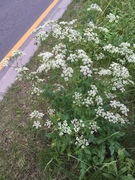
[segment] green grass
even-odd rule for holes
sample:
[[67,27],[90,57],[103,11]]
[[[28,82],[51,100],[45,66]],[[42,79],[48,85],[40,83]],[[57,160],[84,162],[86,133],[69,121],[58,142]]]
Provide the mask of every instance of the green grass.
[[[54,176],[56,180],[65,179],[77,180],[76,172],[77,163],[74,159],[73,163],[67,160],[64,164],[57,165],[58,162],[52,161],[52,166],[48,173],[45,172],[45,163],[49,162],[49,157],[51,157],[51,152],[47,152],[47,147],[49,142],[45,139],[43,133],[35,131],[32,126],[33,122],[30,121],[29,116],[31,109],[36,109],[40,103],[40,107],[47,109],[48,105],[48,101],[41,99],[37,99],[37,97],[29,96],[31,89],[31,84],[26,80],[22,80],[21,82],[17,81],[15,83],[8,91],[4,98],[4,100],[0,102],[0,131],[1,135],[0,144],[0,180],[13,180],[15,179],[20,180],[25,179],[40,180],[44,179],[51,180]],[[110,0],[106,12],[111,11],[119,13],[122,17],[120,26],[118,27],[121,32],[122,36],[122,40],[121,41],[133,43],[135,42],[135,30],[134,26],[135,20],[135,0],[125,0],[121,1],[114,0]],[[130,152],[131,156],[135,161],[135,143],[134,139],[135,135],[135,114],[134,116],[135,108],[134,104],[135,102],[135,91],[134,89],[128,94],[129,100],[128,100],[131,111],[131,117],[130,119],[131,123],[125,131],[127,133],[122,141],[126,149]],[[95,3],[100,3],[101,7],[106,6],[108,0],[97,0],[93,1],[81,0],[74,0],[69,7],[61,19],[61,20],[65,21],[69,21],[72,19],[79,19],[81,16],[81,21],[83,21],[83,16],[85,16],[85,12],[82,11],[84,6],[88,3],[94,2]],[[28,65],[31,71],[35,70],[39,63],[38,58],[39,60],[38,53],[49,50],[55,43],[51,37],[45,41],[34,55]],[[132,75],[135,81],[135,74],[134,67],[131,67],[130,70]],[[61,157],[59,158],[63,159],[66,157]],[[114,39],[115,42],[115,36]]]

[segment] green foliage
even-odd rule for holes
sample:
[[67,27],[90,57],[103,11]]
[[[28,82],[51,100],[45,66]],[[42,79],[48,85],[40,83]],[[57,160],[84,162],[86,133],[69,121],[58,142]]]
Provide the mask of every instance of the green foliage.
[[[39,121],[34,121],[34,127],[39,128],[43,123],[46,128],[45,135],[49,142],[49,146],[44,153],[48,157],[44,159],[41,152],[41,163],[45,170],[53,177],[52,169],[57,165],[57,171],[61,173],[74,180],[76,176],[79,180],[84,179],[115,179],[122,180],[127,179],[132,180],[135,176],[135,162],[130,158],[126,150],[124,150],[120,140],[125,136],[124,130],[128,125],[130,118],[128,104],[129,104],[127,91],[134,86],[134,80],[130,74],[131,69],[134,69],[135,57],[134,52],[135,48],[132,40],[127,42],[130,35],[128,28],[122,29],[129,18],[125,18],[128,14],[122,14],[123,10],[127,9],[125,2],[109,1],[101,1],[99,5],[93,3],[91,7],[89,1],[84,4],[84,8],[79,12],[80,18],[78,21],[74,20],[67,22],[51,22],[48,24],[52,27],[51,37],[56,38],[58,43],[53,47],[51,52],[46,52],[39,55],[41,58],[41,65],[35,73],[37,80],[44,83],[35,83],[37,90],[37,95],[41,94],[41,98],[46,98],[49,103],[49,107],[53,113],[45,112],[47,119],[40,122],[41,118],[39,112],[33,116],[32,113],[32,118]],[[78,175],[74,176],[68,172],[67,163],[75,165],[75,172],[78,172]],[[44,73],[49,74],[45,82],[40,77],[44,78]],[[37,36],[41,41],[42,39],[40,32]],[[129,2],[128,8],[133,11]],[[38,89],[39,86],[42,90]],[[43,28],[47,25],[46,23]]]
[[122,180],[127,179],[131,180],[134,179],[135,162],[131,159],[125,156],[124,152],[123,150],[119,150],[118,152],[117,161],[111,161],[110,163],[106,163],[104,166],[103,171],[103,176],[108,179],[112,180],[114,179],[118,179]]

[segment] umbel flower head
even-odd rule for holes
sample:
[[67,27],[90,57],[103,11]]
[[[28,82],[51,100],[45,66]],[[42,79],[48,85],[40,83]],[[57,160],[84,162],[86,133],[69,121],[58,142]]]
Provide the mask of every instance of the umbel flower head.
[[102,12],[102,9],[100,8],[101,7],[96,4],[92,4],[88,7],[90,8],[87,8],[87,11],[95,10],[101,12]]

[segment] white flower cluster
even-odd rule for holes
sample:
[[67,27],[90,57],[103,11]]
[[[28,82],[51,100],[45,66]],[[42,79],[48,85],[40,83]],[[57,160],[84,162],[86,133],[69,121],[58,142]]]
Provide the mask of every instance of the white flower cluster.
[[111,81],[112,81],[113,85],[112,90],[114,90],[114,91],[118,89],[123,92],[125,91],[125,85],[132,84],[134,84],[134,82],[130,80],[130,76],[129,72],[127,68],[117,63],[113,62],[110,66],[109,68],[112,72],[113,77]]
[[103,100],[101,96],[99,95],[98,94],[95,98],[96,104],[99,105],[103,105]]
[[[49,21],[43,24],[43,26],[38,26],[40,27],[33,31],[36,33],[37,33],[35,37],[35,39],[43,41],[48,37],[50,31],[52,31],[52,36],[58,39],[62,39],[61,40],[65,38],[65,37],[69,39],[70,42],[74,42],[75,41],[80,42],[81,38],[81,36],[79,32],[74,29],[73,28],[73,27],[77,20],[75,19],[69,22],[64,22],[64,21],[59,23],[56,21]],[[48,29],[46,28],[47,26],[48,28]]]
[[71,26],[74,25],[77,21],[77,19],[74,19],[69,22],[62,21],[58,24],[65,25],[63,26],[67,25]]
[[101,76],[107,75],[111,75],[112,74],[111,70],[107,69],[105,69],[101,68],[103,69],[99,70],[98,74]]
[[[79,54],[78,57],[79,59],[80,57],[81,56],[83,65],[87,65],[88,67],[92,67],[91,66],[93,63],[91,59],[86,55],[86,53],[81,51],[81,55]],[[78,49],[78,54],[79,52],[80,53],[79,51]]]
[[104,119],[109,121],[110,122],[115,123],[113,124],[118,123],[124,124],[129,121],[124,117],[123,118],[120,114],[116,113],[115,113],[108,111],[105,112],[103,108],[100,106],[96,109],[96,117],[103,117]]
[[84,31],[84,35],[85,39],[82,39],[86,42],[85,38],[86,39],[88,40],[86,41],[92,41],[96,43],[97,45],[99,42],[98,34],[94,32],[93,32],[92,28],[86,28]]
[[73,69],[70,67],[66,67],[68,68],[63,68],[63,70],[61,76],[62,77],[63,77],[65,81],[69,81],[69,80],[73,75]]
[[79,106],[82,104],[82,93],[76,92],[75,91],[73,97],[74,99],[73,104],[75,104]]
[[77,43],[81,42],[82,38],[81,35],[77,30],[69,29],[68,34],[69,42],[79,42]]
[[92,32],[94,29],[99,30],[99,31],[104,33],[108,33],[109,31],[107,28],[99,26],[96,26],[91,20],[87,25],[87,27],[91,29]]
[[37,72],[29,72],[31,73],[27,74],[27,79],[29,80],[33,80],[31,81],[35,80],[38,80],[40,78],[37,76]]
[[103,59],[105,56],[103,53],[98,53],[100,54],[95,54],[96,59],[99,60]]
[[89,68],[93,63],[91,59],[86,53],[83,49],[79,49],[75,51],[77,51],[77,58],[82,60],[82,64],[85,65],[87,65]]
[[59,84],[54,83],[56,84],[53,85],[55,86],[55,90],[53,90],[53,93],[56,93],[62,90],[63,89],[65,89],[63,85]]
[[[36,110],[35,110],[30,114],[30,118],[33,119],[33,118],[36,119],[41,119],[44,115],[44,114]],[[37,121],[34,121],[33,126],[34,127],[37,129],[42,126],[41,125],[41,124],[39,120],[35,120]]]
[[35,39],[38,40],[44,41],[48,36],[49,35],[49,31],[50,31],[53,25],[57,23],[57,21],[51,20],[46,22],[41,26],[40,26],[33,31],[33,33],[37,34],[35,35]]
[[[39,78],[38,74],[36,73],[38,72],[30,72],[29,74],[27,73],[26,79],[33,81],[37,82],[35,83],[38,84],[44,82],[44,79]],[[33,87],[34,87],[34,86],[33,85]]]
[[58,22],[55,20],[48,20],[50,21],[45,22],[42,27],[43,28],[50,26],[52,26],[56,23]]
[[36,41],[37,40],[41,40],[42,41],[46,40],[46,39],[49,35],[50,34],[46,31],[39,31],[35,36]]
[[89,86],[91,87],[91,91],[90,89],[87,93],[87,97],[85,98],[83,98],[82,93],[78,92],[75,92],[73,96],[73,104],[77,105],[78,106],[85,105],[86,107],[90,107],[89,106],[94,104],[95,103],[98,105],[103,105],[103,100],[101,96],[99,95],[98,94],[98,90],[96,86],[94,85]]
[[52,60],[50,64],[51,68],[55,69],[58,68],[64,68],[64,70],[67,66],[65,60],[65,55],[62,53],[60,53],[56,55],[54,60]]
[[96,28],[102,32],[107,33],[110,31],[106,28],[104,27],[98,27]]
[[33,126],[34,127],[37,129],[40,127],[41,127],[40,121],[34,121]]
[[[89,143],[87,139],[83,137],[85,136],[84,135],[80,135],[82,131],[83,132],[86,126],[87,130],[90,130],[90,133],[93,134],[93,133],[98,131],[99,127],[95,121],[86,121],[87,125],[85,125],[85,122],[81,119],[73,118],[75,119],[71,120],[71,128],[68,124],[66,120],[63,121],[63,124],[62,122],[58,122],[58,130],[60,131],[59,134],[61,136],[65,135],[66,134],[70,135],[73,134],[76,139],[75,141],[75,145],[80,146],[78,147],[84,148],[89,145]],[[51,121],[47,121],[44,125],[50,128],[53,124]]]
[[48,108],[47,114],[48,113],[50,115],[54,115],[55,113],[55,109]]
[[47,62],[50,58],[52,58],[54,54],[51,52],[43,52],[45,53],[41,53],[37,56],[41,57],[41,60],[39,60],[43,63]]
[[67,121],[65,119],[62,124],[60,121],[58,124],[58,130],[60,130],[59,136],[60,135],[61,136],[65,134],[69,134],[69,136],[72,132],[71,129],[68,125]]
[[117,98],[116,94],[113,94],[109,92],[110,93],[105,92],[105,94],[108,99],[112,99]]
[[89,22],[88,22],[87,26],[92,29],[96,29],[98,27],[91,21]]
[[16,50],[14,51],[13,51],[11,59],[12,58],[17,58],[23,55],[27,55],[25,53],[20,50]]
[[0,68],[6,67],[10,64],[9,63],[10,58],[5,58],[1,61]]
[[98,125],[97,127],[97,122],[93,121],[92,121],[89,123],[90,127],[89,125],[90,133],[93,134],[95,133],[93,132],[97,132],[100,127]]
[[42,113],[36,110],[34,110],[30,115],[30,117],[31,119],[36,118],[41,119],[44,115],[44,113]]
[[[95,100],[97,100],[99,105],[99,100],[98,102],[99,98],[95,98],[96,94],[97,96],[98,91],[97,87],[95,85],[91,85],[91,90],[88,91],[88,96],[87,97],[83,99],[82,105],[85,105],[86,107],[90,107],[88,106],[93,105]],[[101,102],[103,101],[101,100],[100,100]]]
[[113,44],[109,44],[103,47],[104,52],[105,51],[107,51],[111,53],[119,53],[120,52],[118,47],[116,46],[111,45]]
[[129,55],[133,54],[133,52],[130,48],[131,45],[129,44],[131,43],[123,42],[119,45],[119,50],[120,54],[125,55]]
[[102,12],[102,9],[100,8],[101,7],[96,4],[91,4],[89,8],[87,8],[87,11],[95,10],[101,12]]
[[58,47],[64,48],[63,47],[65,46],[63,44],[59,44],[59,46],[58,45],[54,47],[53,52],[56,55],[54,56],[56,57],[52,58],[53,55],[48,53],[49,52],[45,53],[43,53],[39,56],[42,56],[43,60],[43,62],[39,67],[37,70],[37,73],[40,73],[44,71],[47,73],[50,69],[54,69],[58,68],[61,69],[62,73],[61,72],[61,77],[63,77],[65,81],[68,81],[73,75],[73,71],[72,67],[68,67],[65,60],[66,59],[65,52],[64,52],[60,50],[62,49],[58,50]]
[[73,128],[75,133],[79,132],[79,130],[83,127],[84,129],[85,125],[83,121],[84,120],[79,120],[75,118],[76,119],[74,119],[70,122],[73,124],[74,128]]
[[128,114],[127,114],[129,111],[129,109],[123,104],[118,101],[114,100],[113,100],[111,101],[110,102],[110,106],[114,108],[117,108],[118,107],[123,115],[128,116]]
[[134,82],[130,80],[131,78],[131,77],[127,68],[120,64],[115,62],[113,62],[112,64],[111,62],[109,69],[104,69],[102,68],[97,72],[99,76],[108,76],[108,79],[110,75],[111,80],[110,80],[112,84],[112,90],[115,91],[118,89],[123,92],[124,90],[125,92],[125,86],[129,84],[134,84]]
[[62,32],[62,28],[59,24],[55,24],[53,27],[53,32],[52,33],[53,37],[61,39],[62,39],[66,38],[64,37],[67,36],[68,33],[66,32],[68,31]]
[[95,97],[98,92],[98,90],[96,86],[95,85],[91,85],[91,89],[92,90],[88,91],[88,95],[91,97]]
[[52,128],[50,127],[54,125],[53,124],[50,120],[46,120],[45,124],[44,125],[45,127],[50,128]]
[[39,88],[34,85],[32,87],[32,94],[31,92],[32,95],[37,94],[35,95],[40,96],[43,92],[43,90]]
[[60,44],[55,45],[52,50],[52,53],[56,55],[60,53],[65,54],[66,54],[67,50],[66,45],[62,43],[58,43]]
[[89,143],[87,139],[83,137],[83,135],[76,137],[76,140],[75,145],[77,145],[83,149],[87,146],[89,146]]
[[109,20],[109,22],[113,22],[118,23],[119,16],[117,15],[115,15],[111,13],[110,12],[107,16],[107,17]]
[[56,23],[58,22],[54,20],[50,20],[46,22],[41,26],[38,26],[37,28],[33,30],[33,33],[36,33],[44,29],[46,28],[44,27],[51,27]]
[[37,72],[38,73],[42,73],[43,71],[47,72],[51,69],[50,64],[50,62],[46,62],[48,63],[43,63],[38,67]]
[[32,33],[37,33],[43,29],[43,26],[39,26],[35,29],[34,29]]
[[77,54],[73,54],[71,52],[67,59],[67,61],[76,62],[78,61],[78,55]]
[[69,42],[74,42],[72,43],[76,42],[80,42],[82,39],[80,32],[76,31],[78,30],[73,29],[74,25],[76,21],[76,20],[77,19],[73,20],[70,22],[60,22],[58,25],[58,23],[54,25],[52,29],[52,33],[53,37],[54,37],[61,40],[65,38],[65,37],[68,38]]
[[[47,73],[51,68],[53,69],[58,68],[62,68],[60,67],[65,68],[66,68],[65,59],[65,55],[62,53],[57,54],[54,59],[51,59],[52,56],[47,52],[43,54],[42,55],[43,60],[44,58],[44,62],[38,67],[37,72],[38,73],[40,73],[44,71]],[[46,56],[49,55],[48,57]]]
[[90,107],[89,106],[94,104],[93,98],[89,96],[83,100],[82,104],[86,106],[86,107]]
[[127,54],[126,58],[129,63],[135,63],[135,53],[132,53],[134,54],[128,55]]
[[[76,119],[71,120],[71,124],[72,124],[70,128],[66,120],[63,121],[63,123],[59,122],[58,125],[58,130],[60,130],[60,131],[59,135],[62,136],[65,134],[71,135],[71,133],[74,134],[75,138],[76,138],[75,145],[80,146],[78,147],[84,148],[89,145],[89,143],[87,139],[83,137],[85,136],[84,135],[80,135],[82,131],[83,132],[86,126],[87,131],[88,130],[90,130],[90,133],[93,134],[98,131],[99,127],[95,121],[86,121],[87,125],[85,125],[85,122],[83,120],[75,118]],[[50,121],[49,124],[50,126]]]
[[80,49],[76,50],[77,54],[75,54],[72,53],[68,56],[67,61],[75,62],[80,61],[81,61],[80,70],[81,73],[85,76],[91,77],[92,73],[92,68],[91,68],[93,63],[91,59],[86,53],[84,50]]
[[85,76],[91,77],[92,75],[92,70],[86,65],[84,66],[80,66],[80,72]]
[[108,52],[111,53],[116,53],[121,55],[124,56],[122,59],[118,58],[118,60],[121,64],[125,64],[125,62],[134,63],[135,63],[135,54],[131,48],[129,47],[131,47],[130,43],[125,42],[121,43],[118,47],[116,46],[114,46],[110,44],[109,44],[103,47],[103,50]]
[[108,33],[109,31],[107,28],[94,25],[94,23],[93,22],[89,22],[87,25],[87,26],[84,30],[83,35],[83,39],[82,39],[85,43],[89,42],[93,42],[97,44],[99,44],[100,40],[98,36],[98,35],[100,32],[104,33]]
[[92,73],[92,69],[91,67],[93,63],[91,59],[86,53],[84,50],[80,49],[76,50],[77,52],[77,54],[73,54],[71,53],[67,59],[67,60],[72,62],[76,62],[80,60],[81,60],[82,65],[80,65],[80,72],[85,76],[91,77]]
[[15,70],[17,73],[17,78],[18,80],[22,80],[22,78],[26,75],[29,70],[27,67],[23,66],[24,67],[16,67]]

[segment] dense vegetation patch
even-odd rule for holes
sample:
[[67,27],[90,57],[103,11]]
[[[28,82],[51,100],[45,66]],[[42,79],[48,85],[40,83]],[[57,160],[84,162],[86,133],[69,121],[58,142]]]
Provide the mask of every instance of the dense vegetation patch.
[[[110,179],[133,180],[135,177],[134,144],[133,137],[135,133],[134,126],[134,94],[135,80],[134,76],[135,60],[135,54],[134,31],[133,24],[135,17],[134,11],[135,5],[134,1],[105,1],[81,1],[77,0],[73,2],[75,8],[82,6],[84,7],[76,13],[76,19],[72,19],[46,22],[36,30],[36,40],[40,40],[43,49],[38,56],[39,64],[32,71],[30,67],[17,68],[18,74],[18,78],[22,83],[22,79],[31,85],[30,91],[29,89],[27,96],[31,97],[32,103],[30,103],[29,112],[26,117],[31,120],[32,132],[36,134],[36,140],[35,147],[40,146],[36,151],[37,163],[43,170],[47,179],[101,179],[105,180]],[[51,43],[47,51],[45,43]],[[50,34],[44,30],[50,28]],[[129,24],[129,19],[132,20]],[[68,14],[71,15],[72,11]]]

